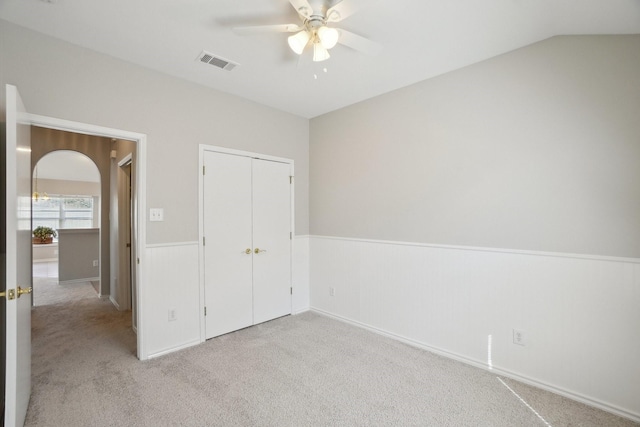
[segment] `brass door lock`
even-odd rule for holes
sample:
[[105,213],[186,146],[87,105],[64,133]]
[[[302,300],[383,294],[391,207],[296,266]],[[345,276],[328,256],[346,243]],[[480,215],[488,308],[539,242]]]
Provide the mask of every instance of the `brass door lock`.
[[9,289],[5,292],[0,292],[0,297],[6,297],[7,300],[12,300],[16,298],[15,289]]

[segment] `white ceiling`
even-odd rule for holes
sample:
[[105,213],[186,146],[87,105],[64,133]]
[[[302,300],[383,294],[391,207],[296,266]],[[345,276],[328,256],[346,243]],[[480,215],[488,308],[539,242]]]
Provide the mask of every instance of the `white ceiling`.
[[[640,34],[640,0],[348,0],[361,6],[359,12],[342,21],[338,26],[383,44],[382,54],[370,57],[340,45],[331,50],[332,57],[327,61],[302,67],[297,66],[297,56],[287,48],[286,34],[240,36],[231,27],[300,22],[289,0],[1,0],[0,18],[64,40],[178,77],[304,117],[310,118],[437,75],[501,54],[555,35],[578,34]],[[203,49],[240,64],[232,71],[224,71],[195,60]],[[319,0],[311,0],[314,9]]]
[[78,152],[65,150],[61,150],[51,152],[40,159],[36,166],[38,179],[51,179],[73,181],[96,182],[100,183],[100,175],[97,167],[93,161],[85,155]]

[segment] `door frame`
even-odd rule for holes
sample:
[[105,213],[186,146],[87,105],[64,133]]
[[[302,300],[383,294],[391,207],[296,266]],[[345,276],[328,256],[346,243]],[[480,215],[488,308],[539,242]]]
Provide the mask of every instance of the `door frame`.
[[[205,297],[205,283],[204,276],[205,272],[204,259],[204,163],[205,152],[214,152],[218,153],[252,158],[262,160],[273,161],[288,164],[290,168],[291,185],[290,186],[290,197],[291,221],[290,228],[291,232],[290,245],[290,281],[293,293],[296,290],[293,282],[293,269],[295,230],[295,181],[294,160],[290,159],[257,153],[204,144],[199,144],[198,189],[198,219],[199,237],[198,242],[199,264],[199,289],[200,293],[199,297],[200,305],[200,342],[206,342]],[[293,294],[291,294],[291,305],[293,314]]]
[[[130,152],[118,162],[115,169],[117,174],[116,179],[116,191],[118,202],[118,229],[122,225],[120,219],[124,218],[120,203],[120,198],[126,199],[126,204],[129,209],[125,212],[127,226],[130,228],[130,239],[133,238],[135,230],[132,223],[132,208],[131,204],[133,193],[130,188],[125,188],[125,194],[121,194],[121,191],[118,182],[121,171],[127,166],[131,167],[130,171],[134,171],[133,164],[133,157]],[[133,306],[133,293],[130,288],[134,285],[132,275],[130,275],[129,281],[126,287],[125,298],[125,302],[124,307],[118,307],[125,310],[131,309],[134,312],[131,314],[135,316],[135,310]],[[114,275],[118,283],[118,290],[121,285],[120,277],[122,266],[120,262],[121,260],[120,256],[121,240],[118,234],[118,247],[116,251],[118,257],[117,270]],[[131,268],[134,264],[133,250],[130,250],[126,267],[132,272]],[[132,319],[134,332],[136,330],[135,319]],[[131,244],[130,249],[133,249],[133,242],[128,242]],[[129,184],[131,181],[131,176],[129,176]]]
[[145,271],[146,259],[146,187],[147,135],[140,133],[123,130],[33,114],[27,114],[27,120],[31,125],[46,128],[76,133],[120,139],[132,140],[136,145],[135,171],[134,184],[136,190],[131,204],[135,213],[132,222],[136,232],[132,234],[132,244],[138,262],[132,266],[137,298],[136,304],[137,318],[137,357],[141,360],[148,359],[144,338],[145,334],[144,321],[145,308],[141,302],[146,300],[146,276]]

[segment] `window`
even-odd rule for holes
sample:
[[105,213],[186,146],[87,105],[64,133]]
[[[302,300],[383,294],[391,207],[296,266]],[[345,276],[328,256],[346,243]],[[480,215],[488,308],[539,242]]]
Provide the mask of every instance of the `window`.
[[94,201],[92,196],[77,196],[62,195],[58,196],[51,196],[46,200],[41,199],[32,203],[32,227],[47,226],[57,230],[69,228],[92,228],[94,223]]

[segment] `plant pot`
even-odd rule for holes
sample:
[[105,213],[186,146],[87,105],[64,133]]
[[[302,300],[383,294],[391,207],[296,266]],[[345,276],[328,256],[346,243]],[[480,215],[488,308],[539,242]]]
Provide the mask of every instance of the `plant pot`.
[[43,239],[37,237],[33,237],[32,239],[32,243],[35,244],[50,244],[53,242],[53,238],[54,237],[50,236]]

